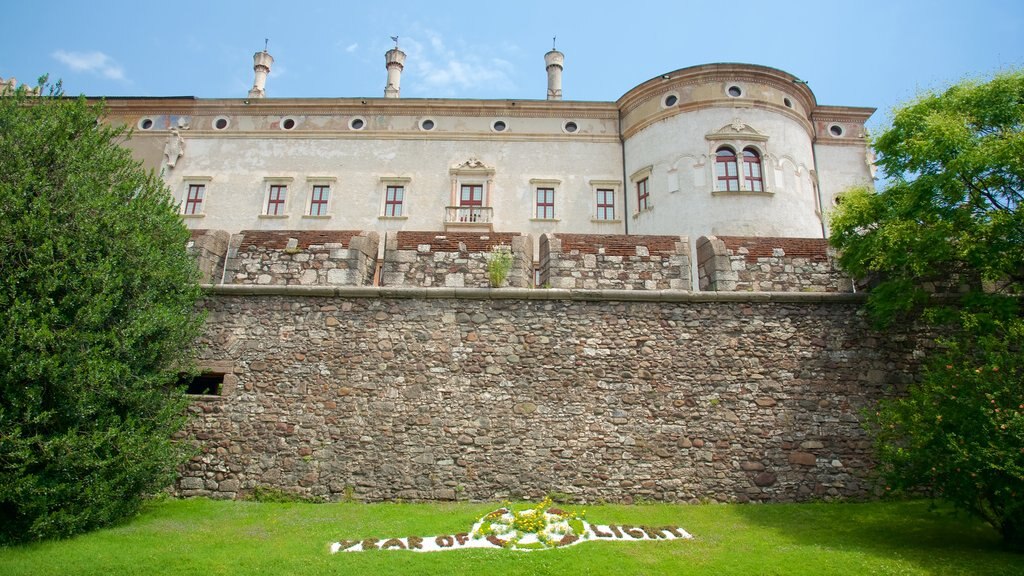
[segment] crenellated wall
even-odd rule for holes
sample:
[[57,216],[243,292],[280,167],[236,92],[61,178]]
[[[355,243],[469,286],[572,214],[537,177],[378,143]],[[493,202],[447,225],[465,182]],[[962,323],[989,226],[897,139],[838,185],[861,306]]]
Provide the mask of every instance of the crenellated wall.
[[800,292],[854,292],[853,284],[850,278],[838,269],[827,240],[812,238],[764,238],[721,236],[709,236],[698,239],[697,248],[699,289],[703,291]]
[[188,433],[203,450],[182,469],[176,494],[236,499],[263,485],[323,499],[455,499],[492,500],[561,492],[580,500],[757,501],[863,498],[872,496],[870,443],[859,421],[863,409],[909,379],[915,364],[915,337],[905,334],[884,335],[871,331],[862,317],[860,295],[613,291],[225,286],[212,289],[204,304],[209,320],[199,365],[231,377],[224,396],[195,397]]
[[668,289],[690,290],[690,274],[689,240],[685,237],[669,236],[554,234],[544,234],[540,240],[540,281],[542,286],[557,288],[657,290]]
[[528,287],[533,285],[533,257],[531,237],[512,233],[446,232],[398,232],[388,234],[386,239],[382,278],[382,285],[391,286],[454,287],[489,287],[488,262],[493,249],[507,249],[513,257],[512,267],[503,286]]
[[232,238],[233,256],[228,259],[228,271],[225,277],[226,283],[266,285],[337,285],[356,286],[371,285],[375,274],[379,239],[377,232],[341,231],[293,231],[244,231]]

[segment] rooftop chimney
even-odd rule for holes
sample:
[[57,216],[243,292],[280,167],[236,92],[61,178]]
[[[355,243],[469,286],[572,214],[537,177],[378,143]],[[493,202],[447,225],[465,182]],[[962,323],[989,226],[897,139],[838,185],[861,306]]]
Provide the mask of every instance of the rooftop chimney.
[[562,100],[562,75],[564,60],[564,54],[554,48],[544,55],[548,79],[547,96],[548,100]]
[[406,54],[398,48],[398,37],[391,37],[395,42],[395,47],[386,52],[386,66],[388,74],[386,86],[384,92],[385,98],[399,98],[400,94],[400,79],[404,64]]
[[254,63],[254,85],[248,94],[249,98],[261,98],[265,97],[265,87],[266,79],[269,73],[274,60],[265,48],[263,51],[255,53],[253,57]]

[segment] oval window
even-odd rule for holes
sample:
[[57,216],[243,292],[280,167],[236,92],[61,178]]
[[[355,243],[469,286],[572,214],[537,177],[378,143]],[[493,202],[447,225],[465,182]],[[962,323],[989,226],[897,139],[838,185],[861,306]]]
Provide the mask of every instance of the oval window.
[[363,129],[365,125],[365,121],[361,118],[353,118],[350,122],[350,128],[354,130],[359,130]]
[[734,85],[729,87],[727,92],[729,96],[734,97],[738,97],[742,96],[742,91],[740,87]]
[[432,130],[435,126],[435,124],[433,120],[427,119],[421,123],[421,129],[427,131],[428,131]]
[[564,124],[564,128],[565,132],[570,133],[574,133],[578,131],[578,126],[574,121],[569,121]]
[[501,132],[506,130],[507,126],[504,121],[498,120],[493,123],[492,127],[494,131]]
[[842,127],[834,124],[829,127],[829,131],[833,136],[837,137],[842,136],[844,132]]
[[678,98],[675,94],[670,94],[665,98],[664,103],[665,107],[670,107],[675,106],[678,102]]

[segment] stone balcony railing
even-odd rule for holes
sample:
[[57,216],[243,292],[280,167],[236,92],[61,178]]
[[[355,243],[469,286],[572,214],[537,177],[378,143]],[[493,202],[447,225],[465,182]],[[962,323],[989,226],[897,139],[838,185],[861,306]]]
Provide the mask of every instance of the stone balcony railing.
[[445,228],[464,228],[473,229],[480,228],[489,230],[492,228],[493,216],[493,208],[480,206],[450,206],[445,208]]

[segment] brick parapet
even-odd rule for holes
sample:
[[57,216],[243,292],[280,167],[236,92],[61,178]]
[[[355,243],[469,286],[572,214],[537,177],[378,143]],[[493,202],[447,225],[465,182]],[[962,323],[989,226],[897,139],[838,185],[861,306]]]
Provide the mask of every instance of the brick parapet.
[[698,283],[700,290],[723,291],[800,291],[823,292],[852,292],[854,288],[852,280],[837,267],[834,253],[825,239],[709,236],[700,238],[697,243]]
[[531,236],[507,233],[434,232],[402,231],[388,234],[386,238],[381,283],[386,286],[447,287],[455,288],[468,287],[486,288],[490,286],[488,263],[494,250],[508,250],[512,257],[512,266],[502,286],[528,287],[533,285],[533,267],[532,240]]
[[276,285],[339,285],[362,286],[372,284],[376,266],[379,236],[376,232],[344,231],[244,231],[232,237],[232,247],[225,282],[231,284]]
[[667,289],[686,290],[691,289],[689,243],[686,237],[668,236],[615,235],[545,234],[540,238],[540,281],[543,286],[568,289],[659,290]]

